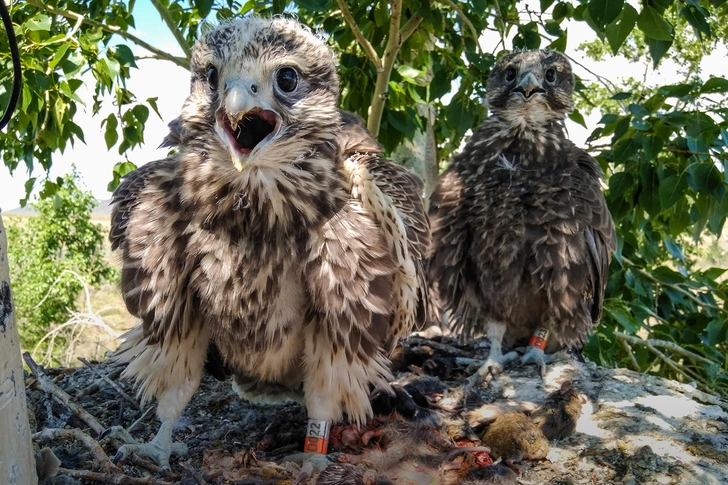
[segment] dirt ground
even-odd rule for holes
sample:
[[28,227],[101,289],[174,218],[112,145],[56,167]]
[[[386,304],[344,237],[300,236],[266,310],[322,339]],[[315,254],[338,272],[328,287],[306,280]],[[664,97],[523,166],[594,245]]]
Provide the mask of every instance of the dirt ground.
[[[453,339],[410,337],[399,347],[393,359],[398,397],[394,398],[380,392],[372,399],[376,417],[362,427],[340,425],[332,428],[327,467],[304,477],[299,463],[285,459],[303,449],[307,413],[297,402],[257,405],[242,401],[227,383],[207,376],[174,429],[174,440],[188,444],[189,454],[171,459],[171,472],[138,458],[113,466],[110,461],[121,443],[116,437],[99,437],[104,428],[122,425],[136,440],[150,441],[159,425],[151,405],[141,410],[130,383],[119,379],[122,368],[107,361],[77,368],[43,370],[48,379],[68,394],[65,404],[62,395],[29,374],[26,383],[34,440],[38,451],[39,474],[48,475],[41,484],[113,483],[124,484],[291,484],[295,483],[344,484],[598,484],[728,484],[728,403],[681,384],[623,370],[604,369],[564,355],[548,366],[544,381],[534,366],[513,367],[489,381],[471,387],[466,380],[479,367],[489,348],[483,340],[462,345]],[[513,432],[489,433],[493,442],[483,443],[489,426],[514,410],[529,426],[546,407],[546,395],[560,396],[567,380],[576,391],[558,425],[573,417],[574,432],[537,449],[524,428],[509,428]],[[509,468],[498,460],[499,449],[504,463],[509,456],[515,463]],[[460,451],[486,445],[491,448],[490,456],[481,449]],[[74,408],[80,405],[91,417]],[[519,454],[521,441],[526,450]]]

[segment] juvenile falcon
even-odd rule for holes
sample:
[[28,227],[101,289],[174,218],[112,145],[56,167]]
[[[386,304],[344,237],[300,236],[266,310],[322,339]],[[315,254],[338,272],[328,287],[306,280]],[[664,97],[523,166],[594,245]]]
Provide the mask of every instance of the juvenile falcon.
[[522,360],[536,362],[544,369],[544,350],[550,353],[562,348],[581,348],[592,326],[600,321],[608,269],[615,242],[614,226],[599,184],[603,174],[595,159],[567,139],[562,122],[573,107],[574,76],[568,60],[557,51],[537,50],[508,54],[498,61],[489,77],[486,99],[491,114],[441,176],[432,197],[429,212],[432,223],[433,239],[428,278],[442,310],[449,314],[452,328],[467,338],[486,331],[492,345],[488,359],[478,372],[480,376],[514,358],[516,354],[502,355],[502,344],[509,348],[531,342]]
[[388,357],[398,338],[424,317],[426,298],[423,263],[430,239],[429,224],[420,197],[420,184],[415,175],[381,157],[382,150],[357,117],[337,109],[339,87],[333,55],[322,39],[292,19],[250,17],[224,24],[204,35],[194,47],[191,63],[191,90],[180,117],[172,123],[165,144],[178,146],[177,154],[145,165],[126,176],[114,194],[110,241],[122,254],[122,293],[128,309],[140,322],[127,336],[116,358],[130,362],[123,375],[137,380],[143,400],[155,397],[161,426],[151,443],[123,446],[119,453],[139,452],[166,466],[172,447],[172,427],[199,385],[209,348],[234,372],[242,391],[253,382],[301,388],[310,421],[307,451],[325,452],[326,426],[344,417],[359,424],[371,416],[370,386],[387,389],[390,376]]

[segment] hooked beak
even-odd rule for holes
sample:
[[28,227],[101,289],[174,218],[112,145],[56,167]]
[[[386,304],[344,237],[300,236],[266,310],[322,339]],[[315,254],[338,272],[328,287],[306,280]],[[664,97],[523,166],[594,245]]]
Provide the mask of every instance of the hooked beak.
[[274,111],[269,104],[253,85],[247,86],[242,82],[233,84],[225,90],[223,105],[216,115],[216,131],[230,152],[233,165],[238,171],[242,172],[252,153],[266,144],[279,132],[281,123],[280,116]]
[[526,72],[519,83],[511,92],[512,94],[517,93],[523,95],[526,99],[530,98],[533,94],[542,93],[546,92],[541,86],[537,78],[534,74],[530,72]]

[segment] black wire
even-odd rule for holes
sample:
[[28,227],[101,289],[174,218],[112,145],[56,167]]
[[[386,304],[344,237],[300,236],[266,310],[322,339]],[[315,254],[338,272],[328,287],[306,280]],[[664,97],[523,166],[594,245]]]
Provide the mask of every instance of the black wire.
[[4,129],[8,123],[15,109],[20,94],[22,81],[20,57],[12,23],[10,15],[4,0],[0,0],[0,15],[5,28],[9,43],[13,65],[13,88],[8,105],[0,122],[0,130]]

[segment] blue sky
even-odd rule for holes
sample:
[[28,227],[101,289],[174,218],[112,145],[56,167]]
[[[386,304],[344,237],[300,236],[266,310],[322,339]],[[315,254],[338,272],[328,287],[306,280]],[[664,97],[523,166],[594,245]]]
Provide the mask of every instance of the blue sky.
[[[152,113],[147,123],[144,146],[129,153],[129,159],[138,165],[166,156],[166,151],[156,149],[167,132],[166,124],[176,117],[188,92],[188,72],[167,61],[141,60],[137,62],[139,69],[133,69],[128,88],[141,100],[157,96],[162,120]],[[124,160],[115,149],[107,151],[100,124],[112,109],[110,99],[97,117],[92,117],[90,113],[92,91],[82,89],[78,96],[88,100],[87,108],[81,107],[75,121],[84,129],[86,144],[78,142],[75,147],[55,156],[50,176],[54,178],[69,172],[75,163],[87,188],[91,190],[98,199],[106,199],[111,196],[106,189],[115,163]],[[566,53],[593,71],[614,81],[619,77],[630,76],[641,78],[644,73],[643,65],[632,65],[620,58],[609,58],[599,64],[587,58],[575,48],[581,43],[594,38],[594,34],[584,23],[572,22],[568,25],[569,37],[569,47]],[[149,0],[136,1],[134,16],[137,27],[133,33],[151,44],[176,55],[181,55],[181,50]],[[24,195],[23,185],[27,178],[25,171],[20,167],[12,178],[5,167],[0,167],[0,208],[7,210],[17,207],[19,201]],[[704,59],[702,74],[706,77],[711,74],[725,76],[726,47],[722,46],[708,58]],[[681,82],[675,65],[664,61],[659,71],[649,73],[650,84]],[[573,123],[568,123],[569,135],[575,143],[582,144],[599,120],[600,115],[596,113],[586,119],[589,131]],[[493,51],[499,40],[497,34],[487,31],[480,39],[485,52]],[[577,75],[588,81],[594,79],[590,73],[577,65],[573,67]],[[136,54],[145,54],[145,50],[129,44]],[[534,1],[533,9],[538,9],[538,2]],[[42,173],[35,172],[35,176],[42,177]]]

